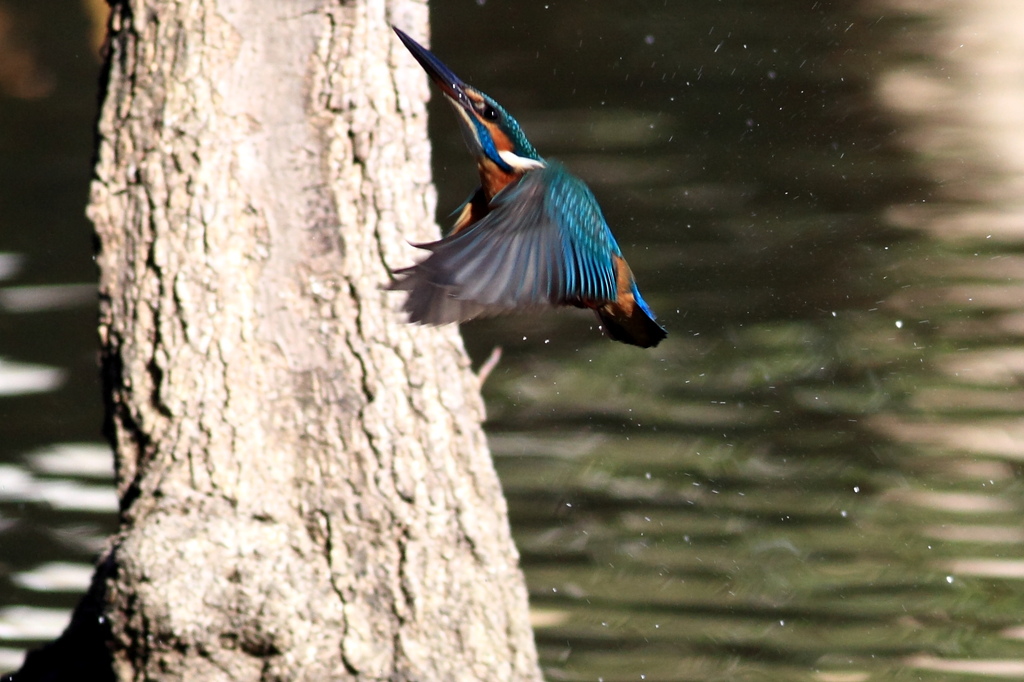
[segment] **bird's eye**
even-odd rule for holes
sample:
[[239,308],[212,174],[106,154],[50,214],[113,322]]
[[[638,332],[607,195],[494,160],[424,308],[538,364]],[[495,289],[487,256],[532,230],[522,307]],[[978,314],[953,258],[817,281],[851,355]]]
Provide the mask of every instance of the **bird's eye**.
[[498,119],[499,115],[495,107],[482,101],[477,108],[481,116],[488,120],[493,121]]

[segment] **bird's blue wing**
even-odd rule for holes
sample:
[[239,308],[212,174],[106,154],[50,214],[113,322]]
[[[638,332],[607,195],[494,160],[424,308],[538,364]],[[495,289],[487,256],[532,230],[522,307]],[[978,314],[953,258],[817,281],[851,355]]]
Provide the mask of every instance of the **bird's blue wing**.
[[398,272],[399,278],[392,288],[410,291],[405,307],[412,321],[430,324],[442,324],[521,309],[554,305],[577,305],[615,300],[616,294],[616,275],[613,257],[621,253],[589,188],[554,161],[545,167],[528,172],[492,199],[487,215],[469,227],[439,241],[421,246],[431,252],[424,261]]

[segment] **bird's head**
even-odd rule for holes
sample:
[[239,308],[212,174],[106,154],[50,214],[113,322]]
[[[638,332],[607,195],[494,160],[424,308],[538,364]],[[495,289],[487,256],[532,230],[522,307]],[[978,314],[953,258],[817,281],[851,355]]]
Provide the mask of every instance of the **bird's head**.
[[543,166],[544,162],[531,145],[515,119],[492,98],[464,82],[434,55],[398,28],[393,27],[399,38],[439,88],[458,115],[463,136],[472,154],[480,161],[486,159],[506,173],[522,172]]

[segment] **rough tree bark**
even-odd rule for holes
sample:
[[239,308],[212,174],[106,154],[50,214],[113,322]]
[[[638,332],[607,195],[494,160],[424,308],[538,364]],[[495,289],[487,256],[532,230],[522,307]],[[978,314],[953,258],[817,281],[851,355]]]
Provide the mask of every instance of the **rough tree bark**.
[[119,679],[264,680],[539,680],[525,592],[507,522],[506,511],[481,427],[483,406],[457,331],[408,326],[397,312],[396,294],[382,290],[389,270],[415,257],[407,242],[436,238],[425,115],[426,77],[389,30],[390,22],[425,36],[426,3],[401,0],[129,0],[114,3],[107,88],[99,122],[98,158],[89,212],[97,229],[101,300],[100,332],[110,435],[115,445],[123,524],[63,639],[29,658],[18,679],[97,679],[86,664],[104,665]]

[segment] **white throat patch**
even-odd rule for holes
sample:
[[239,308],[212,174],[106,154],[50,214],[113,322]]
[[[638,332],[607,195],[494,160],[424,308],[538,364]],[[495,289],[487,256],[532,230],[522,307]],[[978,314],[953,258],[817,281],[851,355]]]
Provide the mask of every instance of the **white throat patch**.
[[542,161],[521,157],[510,151],[498,151],[499,157],[514,170],[521,171],[526,171],[545,167],[546,164]]

